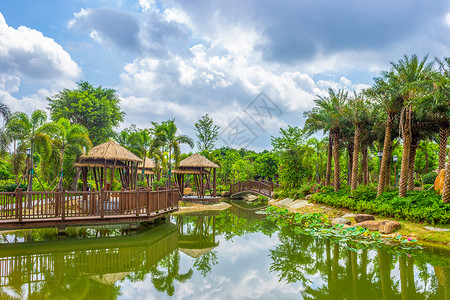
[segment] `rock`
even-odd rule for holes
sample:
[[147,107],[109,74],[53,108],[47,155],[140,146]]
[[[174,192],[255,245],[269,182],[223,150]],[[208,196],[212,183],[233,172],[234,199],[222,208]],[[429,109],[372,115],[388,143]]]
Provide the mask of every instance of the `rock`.
[[306,194],[305,200],[309,200],[311,198],[312,194],[308,194],[307,196]]
[[308,205],[308,202],[305,200],[297,200],[295,201],[288,206],[295,209],[296,209],[304,207]]
[[401,228],[401,224],[399,222],[393,221],[383,221],[379,223],[379,227],[378,231],[381,233],[386,234],[390,234],[400,229]]
[[376,221],[370,220],[369,221],[365,221],[357,223],[355,226],[358,226],[369,229],[371,231],[378,231],[380,225],[380,221]]
[[347,219],[343,218],[336,218],[332,220],[332,223],[333,227],[335,225],[341,224],[346,225],[350,225],[351,223],[351,221]]
[[356,215],[352,213],[350,213],[343,215],[342,218],[354,218]]
[[442,194],[442,192],[444,184],[445,174],[446,170],[445,169],[441,169],[438,175],[435,180],[434,185],[434,189],[440,194]]
[[247,201],[253,201],[257,199],[258,197],[254,195],[247,195],[246,198]]
[[371,220],[375,220],[374,216],[373,216],[369,214],[356,214],[354,217],[355,221],[358,223]]

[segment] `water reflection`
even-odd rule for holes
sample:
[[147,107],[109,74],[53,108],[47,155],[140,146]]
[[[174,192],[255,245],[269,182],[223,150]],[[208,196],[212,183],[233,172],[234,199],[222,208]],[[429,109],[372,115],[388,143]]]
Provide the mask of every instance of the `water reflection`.
[[[59,241],[52,230],[24,231],[4,236],[4,244],[0,245],[0,299],[7,299],[102,299],[133,298],[139,295],[148,298],[150,293],[160,298],[173,296],[203,298],[214,296],[220,298],[252,297],[259,298],[348,299],[450,299],[450,263],[449,253],[442,250],[426,250],[412,253],[400,252],[392,253],[383,249],[371,248],[365,249],[328,239],[298,234],[291,226],[281,226],[266,220],[264,215],[256,214],[253,206],[234,206],[230,209],[222,212],[194,213],[175,216],[168,223],[130,235],[128,231],[117,228],[79,229],[72,231],[67,239]],[[18,243],[13,241],[40,241]]]

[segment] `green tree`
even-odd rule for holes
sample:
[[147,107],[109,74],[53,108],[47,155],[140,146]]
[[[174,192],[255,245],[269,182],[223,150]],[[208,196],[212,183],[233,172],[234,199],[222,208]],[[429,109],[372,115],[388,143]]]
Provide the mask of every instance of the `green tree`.
[[59,168],[60,172],[59,177],[59,189],[62,190],[63,184],[64,164],[66,165],[66,169],[70,168],[73,164],[74,160],[73,158],[69,161],[65,160],[65,153],[68,152],[75,155],[75,159],[84,152],[85,152],[92,146],[87,129],[83,126],[78,124],[71,124],[69,120],[65,118],[61,118],[56,122],[48,123],[43,125],[43,129],[49,133],[51,137],[55,142],[56,146],[59,151]]
[[198,138],[197,144],[200,151],[208,150],[209,151],[213,150],[215,146],[215,142],[218,140],[218,136],[220,127],[214,124],[212,119],[208,114],[204,115],[194,124],[197,138]]
[[155,127],[155,134],[158,145],[163,145],[167,148],[168,152],[168,159],[169,179],[169,183],[171,180],[172,162],[175,162],[175,166],[179,164],[181,151],[180,150],[180,144],[188,144],[192,149],[194,146],[194,142],[189,136],[185,135],[177,135],[177,127],[175,123],[175,119],[170,119],[172,120],[165,121]]
[[118,126],[124,117],[124,113],[120,108],[119,104],[120,100],[114,90],[105,88],[101,86],[96,88],[84,80],[77,83],[78,88],[73,90],[65,89],[53,97],[47,99],[49,102],[49,108],[52,120],[56,121],[63,117],[68,119],[73,124],[79,124],[85,126],[88,131],[94,146],[107,141],[110,138],[114,136],[113,128]]
[[302,144],[305,136],[305,131],[297,127],[288,126],[287,129],[280,128],[280,137],[271,137],[271,143],[274,149],[279,155],[279,173],[281,185],[285,187],[297,187],[301,184],[303,179],[307,176],[307,169],[304,162],[305,155],[304,148]]
[[328,92],[328,96],[319,96],[314,101],[316,105],[311,111],[305,113],[308,119],[307,119],[305,127],[314,131],[321,129],[325,132],[329,132],[332,137],[333,141],[334,178],[334,184],[335,192],[339,190],[341,185],[340,176],[340,162],[339,164],[340,150],[341,132],[343,128],[348,127],[347,121],[344,116],[343,112],[348,96],[348,92],[340,90],[336,93],[333,89],[329,88]]
[[44,126],[48,117],[45,112],[41,110],[35,110],[30,117],[22,112],[17,112],[12,115],[7,125],[8,132],[14,132],[16,136],[20,141],[15,153],[13,155],[13,164],[15,176],[19,175],[20,171],[24,164],[26,149],[30,147],[31,151],[29,166],[31,166],[29,173],[28,191],[32,191],[32,181],[34,173],[34,154],[36,150],[45,157],[47,157],[50,150],[50,144],[51,146],[50,138],[46,130],[48,130],[48,126]]

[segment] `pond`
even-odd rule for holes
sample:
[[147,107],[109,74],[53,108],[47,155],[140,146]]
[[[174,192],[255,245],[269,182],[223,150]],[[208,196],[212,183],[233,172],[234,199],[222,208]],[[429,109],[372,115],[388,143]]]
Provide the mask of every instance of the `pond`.
[[433,249],[415,250],[411,252],[394,252],[381,248],[369,248],[352,251],[343,243],[324,238],[298,234],[289,226],[280,228],[273,222],[267,220],[265,215],[256,213],[258,207],[233,205],[230,209],[220,212],[200,212],[175,216],[164,223],[140,230],[136,233],[119,227],[79,228],[70,230],[64,240],[57,236],[55,230],[22,231],[3,235],[0,251],[0,299],[160,299],[174,297],[180,299],[409,299],[450,299],[450,262],[449,251]]

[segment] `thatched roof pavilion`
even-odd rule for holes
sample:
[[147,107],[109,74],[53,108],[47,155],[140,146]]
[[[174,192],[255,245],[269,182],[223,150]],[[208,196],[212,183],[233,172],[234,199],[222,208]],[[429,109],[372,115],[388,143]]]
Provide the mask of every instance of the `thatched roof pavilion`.
[[[173,172],[175,174],[179,188],[180,195],[183,196],[184,188],[185,175],[193,175],[194,179],[194,183],[196,187],[197,191],[197,197],[203,199],[205,198],[205,194],[206,188],[208,188],[212,197],[216,198],[216,169],[220,167],[201,155],[196,153],[181,161],[178,169]],[[211,172],[213,174],[212,191],[211,188]]]
[[[138,173],[141,174],[145,175],[146,180],[148,188],[149,187],[151,187],[154,177],[155,173],[157,176],[158,181],[159,179],[159,175],[160,175],[156,167],[156,164],[154,160],[149,158],[145,158],[145,162],[142,162],[138,164]],[[163,167],[159,166],[159,170]],[[145,164],[145,166],[142,165]]]
[[107,170],[111,169],[111,176],[110,185],[111,187],[114,179],[115,170],[118,168],[122,185],[124,188],[135,188],[137,180],[137,169],[138,163],[143,161],[141,159],[125,148],[121,146],[114,141],[109,141],[92,148],[87,155],[82,155],[74,166],[81,167],[83,174],[83,190],[87,190],[87,176],[88,168],[92,168],[97,190],[107,188]]

